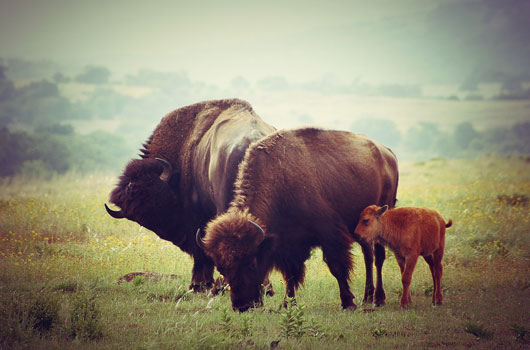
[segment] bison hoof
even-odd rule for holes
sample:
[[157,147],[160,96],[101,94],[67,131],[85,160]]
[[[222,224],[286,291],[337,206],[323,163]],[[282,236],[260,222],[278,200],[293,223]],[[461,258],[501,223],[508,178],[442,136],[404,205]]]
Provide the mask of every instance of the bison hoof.
[[204,292],[211,289],[212,285],[212,283],[203,283],[195,284],[197,283],[192,283],[191,285],[190,283],[189,290],[190,290],[195,293],[199,293]]
[[373,304],[374,300],[373,296],[365,296],[363,300],[363,304]]
[[386,304],[384,299],[382,300],[376,300],[375,302],[375,306],[378,307],[384,306]]
[[349,310],[353,311],[357,309],[357,305],[353,303],[352,305],[344,306],[343,304],[343,309],[345,310]]

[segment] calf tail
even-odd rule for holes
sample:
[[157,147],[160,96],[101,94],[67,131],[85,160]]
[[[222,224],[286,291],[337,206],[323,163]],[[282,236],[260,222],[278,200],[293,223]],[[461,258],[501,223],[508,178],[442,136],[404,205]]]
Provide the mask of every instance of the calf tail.
[[450,220],[446,223],[445,227],[447,228],[451,227],[453,223],[452,219],[448,219]]

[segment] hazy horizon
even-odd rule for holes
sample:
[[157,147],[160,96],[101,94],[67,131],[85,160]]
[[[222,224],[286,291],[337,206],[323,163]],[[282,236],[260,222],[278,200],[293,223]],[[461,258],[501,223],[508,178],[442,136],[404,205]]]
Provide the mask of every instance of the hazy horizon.
[[239,76],[252,81],[278,76],[295,83],[326,79],[347,83],[358,81],[374,84],[463,84],[467,78],[482,82],[514,80],[530,81],[530,23],[530,2],[523,0],[477,0],[457,1],[452,0],[362,1],[302,1],[280,2],[233,1],[228,3],[213,1],[186,2],[180,1],[129,2],[125,1],[102,1],[80,2],[50,0],[46,1],[3,1],[0,5],[0,58],[17,57],[34,60],[50,59],[65,65],[103,65],[120,75],[144,69],[188,73],[192,79],[224,86]]

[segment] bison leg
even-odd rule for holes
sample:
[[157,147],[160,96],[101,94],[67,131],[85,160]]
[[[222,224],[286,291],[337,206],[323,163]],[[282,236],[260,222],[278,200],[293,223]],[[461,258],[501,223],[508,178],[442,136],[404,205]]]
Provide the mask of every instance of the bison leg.
[[263,283],[265,291],[265,295],[268,296],[274,296],[275,292],[274,291],[273,286],[268,277],[267,275]]
[[202,292],[208,290],[212,288],[213,282],[213,273],[214,265],[212,261],[203,254],[202,251],[192,257],[194,257],[194,263],[192,271],[192,280],[189,289],[195,292]]
[[364,294],[363,303],[369,303],[369,304],[373,303],[374,292],[373,273],[374,254],[373,252],[372,245],[364,241],[359,241],[360,246],[361,246],[364,258],[366,273],[365,289]]
[[350,309],[355,310],[358,306],[353,302],[354,296],[349,287],[348,280],[349,282],[349,275],[352,268],[352,256],[348,248],[346,251],[344,248],[340,249],[327,249],[322,246],[324,260],[327,264],[330,270],[330,271],[337,280],[339,287],[341,302],[343,309]]
[[286,293],[284,299],[284,306],[286,309],[289,305],[289,298],[292,303],[296,304],[295,295],[295,291],[301,283],[303,283],[305,276],[305,265],[302,261],[302,263],[295,263],[291,264],[284,269],[282,271],[283,276],[286,283]]
[[381,244],[376,243],[374,246],[375,258],[375,262],[377,273],[377,278],[375,294],[375,306],[381,306],[385,305],[386,295],[383,287],[382,270],[385,259],[386,258],[385,249]]

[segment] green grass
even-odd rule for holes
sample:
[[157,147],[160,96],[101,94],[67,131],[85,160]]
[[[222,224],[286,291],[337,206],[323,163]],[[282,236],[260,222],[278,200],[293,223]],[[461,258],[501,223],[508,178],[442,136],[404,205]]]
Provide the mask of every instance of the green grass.
[[[401,288],[399,269],[390,251],[384,267],[384,280],[388,304],[371,312],[372,305],[364,305],[354,312],[341,310],[337,284],[322,261],[321,251],[315,250],[307,264],[306,283],[297,293],[297,304],[287,310],[282,308],[284,285],[278,272],[270,277],[278,294],[266,299],[263,307],[241,314],[232,312],[228,295],[214,297],[188,292],[192,260],[177,248],[134,223],[110,218],[102,206],[117,179],[109,176],[61,176],[46,182],[19,178],[0,182],[0,348],[19,349],[35,348],[54,349],[70,348],[89,349],[245,349],[325,349],[450,348],[521,349],[529,347],[530,306],[530,206],[526,198],[530,197],[530,163],[524,159],[486,157],[473,160],[452,160],[438,159],[417,164],[405,163],[400,165],[399,206],[425,206],[435,208],[446,218],[453,218],[454,226],[447,230],[443,285],[445,301],[443,306],[431,307],[432,282],[427,264],[420,260],[413,276],[411,288],[413,303],[408,311],[398,307]],[[360,248],[354,245],[355,264],[351,286],[355,295],[362,296],[364,288],[364,267]],[[138,270],[177,275],[159,280],[136,277],[129,283],[117,283],[119,277]]]

